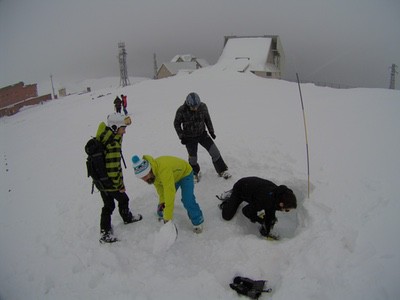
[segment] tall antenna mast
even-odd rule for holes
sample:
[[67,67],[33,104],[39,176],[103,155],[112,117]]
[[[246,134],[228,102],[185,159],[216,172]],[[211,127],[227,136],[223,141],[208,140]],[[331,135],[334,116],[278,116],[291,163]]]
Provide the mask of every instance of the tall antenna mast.
[[120,73],[120,85],[123,87],[130,85],[130,83],[127,70],[126,58],[127,54],[125,48],[125,43],[123,42],[119,42],[118,44],[119,52],[118,59],[119,57]]
[[153,56],[154,70],[154,74],[153,79],[157,79],[157,72],[158,70],[156,57],[156,53],[154,53]]
[[398,73],[396,69],[398,66],[396,64],[392,64],[391,69],[390,67],[391,71],[391,74],[390,85],[389,89],[395,89],[395,77],[397,73],[398,75]]

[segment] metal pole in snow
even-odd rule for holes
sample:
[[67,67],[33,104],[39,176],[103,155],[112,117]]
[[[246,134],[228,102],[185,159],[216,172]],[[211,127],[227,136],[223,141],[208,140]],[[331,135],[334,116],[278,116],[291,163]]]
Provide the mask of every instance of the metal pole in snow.
[[308,141],[307,132],[306,119],[305,114],[303,101],[302,94],[301,90],[299,76],[297,72],[296,74],[298,85],[301,103],[303,113],[303,117],[305,133],[306,148],[307,160],[307,166],[308,184],[308,199],[310,195],[310,178],[309,159],[309,152]]
[[53,83],[53,79],[51,78],[53,78],[52,74],[50,74],[51,84],[52,85],[53,99],[55,99],[55,95]]

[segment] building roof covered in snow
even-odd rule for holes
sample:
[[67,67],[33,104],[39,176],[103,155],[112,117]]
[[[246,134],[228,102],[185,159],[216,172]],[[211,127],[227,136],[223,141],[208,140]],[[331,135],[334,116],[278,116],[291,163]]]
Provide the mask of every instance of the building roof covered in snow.
[[257,75],[264,77],[281,78],[284,60],[284,53],[278,36],[267,36],[245,37],[229,36],[225,38],[225,45],[222,53],[216,65],[220,68],[225,69],[235,70],[239,72],[251,72]]
[[179,72],[189,73],[197,69],[209,66],[208,62],[204,59],[199,59],[194,56],[190,54],[184,55],[177,55],[170,61],[172,62],[163,63],[157,71],[156,78],[159,79],[175,75]]

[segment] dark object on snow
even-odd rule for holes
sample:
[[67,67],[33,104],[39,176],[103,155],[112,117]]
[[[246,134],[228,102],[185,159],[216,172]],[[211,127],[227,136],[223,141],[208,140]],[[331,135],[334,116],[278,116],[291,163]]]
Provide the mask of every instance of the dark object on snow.
[[114,101],[114,103],[115,109],[117,113],[121,113],[122,104],[122,100],[117,96]]
[[264,291],[264,286],[266,282],[267,281],[261,280],[254,280],[244,277],[243,277],[238,276],[234,278],[233,283],[230,284],[230,287],[234,290],[239,294],[247,296],[253,299],[258,299],[261,295],[263,292],[270,293],[272,290],[269,288],[265,290]]

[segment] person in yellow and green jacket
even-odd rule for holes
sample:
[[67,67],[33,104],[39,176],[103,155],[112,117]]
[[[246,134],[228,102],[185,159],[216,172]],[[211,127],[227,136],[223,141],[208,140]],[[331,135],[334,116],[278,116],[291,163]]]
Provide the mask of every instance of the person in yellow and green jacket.
[[131,121],[130,117],[115,113],[116,114],[110,114],[107,118],[107,126],[103,121],[99,125],[98,130],[95,138],[102,143],[106,147],[105,156],[105,165],[108,177],[112,180],[112,187],[100,191],[100,192],[104,205],[101,212],[100,225],[101,232],[100,243],[112,243],[117,241],[117,238],[113,236],[111,221],[111,216],[115,208],[114,198],[118,203],[119,212],[125,224],[128,224],[142,220],[141,214],[133,215],[129,208],[129,198],[126,193],[121,165],[122,153],[121,149],[123,136],[125,134],[126,126],[130,125]]
[[159,196],[159,202],[157,212],[158,216],[164,219],[164,224],[173,219],[174,204],[176,191],[181,188],[181,200],[193,225],[193,229],[195,233],[201,233],[203,229],[202,225],[204,221],[203,214],[197,202],[194,193],[194,181],[192,168],[188,162],[180,158],[172,156],[162,156],[155,158],[149,155],[144,155],[142,159],[135,155],[132,158],[133,167],[136,176],[149,184],[153,184]]

